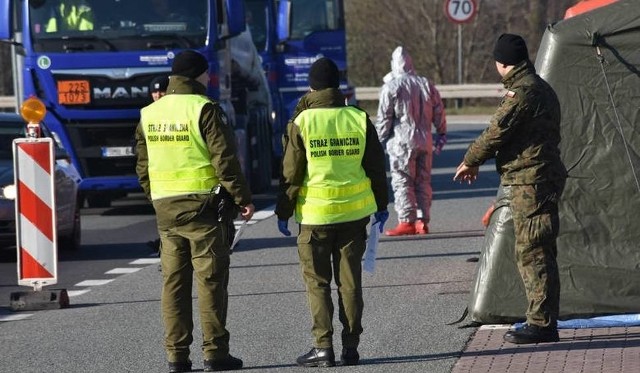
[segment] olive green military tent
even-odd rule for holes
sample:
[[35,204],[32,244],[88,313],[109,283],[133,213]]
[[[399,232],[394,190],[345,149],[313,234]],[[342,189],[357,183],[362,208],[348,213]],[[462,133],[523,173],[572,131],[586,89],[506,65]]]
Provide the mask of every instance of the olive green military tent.
[[[561,230],[558,240],[558,260],[561,282],[560,319],[585,318],[601,315],[635,313],[640,311],[640,0],[621,0],[610,5],[584,13],[549,26],[544,35],[535,63],[537,71],[557,91],[562,107],[562,158],[570,173],[560,205]],[[481,323],[505,323],[523,320],[527,306],[524,290],[514,260],[514,237],[508,202],[501,190],[487,233],[469,306],[471,320]]]

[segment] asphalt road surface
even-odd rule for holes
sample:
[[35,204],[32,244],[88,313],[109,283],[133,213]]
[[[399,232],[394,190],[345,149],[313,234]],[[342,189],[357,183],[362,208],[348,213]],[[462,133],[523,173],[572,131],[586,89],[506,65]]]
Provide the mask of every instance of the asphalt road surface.
[[[163,348],[160,303],[161,274],[158,270],[157,257],[146,243],[156,237],[153,210],[140,194],[116,202],[110,209],[85,209],[82,214],[83,234],[82,248],[78,252],[61,254],[59,264],[59,284],[51,287],[67,289],[71,295],[71,308],[32,312],[12,312],[8,309],[9,293],[27,288],[17,286],[15,256],[3,251],[0,269],[0,372],[167,372]],[[383,237],[379,247],[375,273],[363,273],[365,305],[360,351],[361,366],[345,368],[328,368],[328,372],[338,369],[360,372],[450,372],[473,332],[473,328],[461,329],[445,324],[458,318],[467,304],[476,266],[472,259],[478,257],[483,243],[482,215],[495,197],[498,181],[493,164],[483,165],[478,182],[470,186],[452,182],[452,177],[468,144],[480,133],[487,123],[450,122],[447,144],[442,154],[434,158],[432,219],[428,236],[396,238]],[[295,238],[280,236],[273,213],[274,194],[269,193],[255,198],[259,211],[244,233],[232,257],[228,325],[231,336],[231,354],[243,358],[246,370],[261,372],[280,372],[305,370],[295,366],[295,358],[311,347],[310,319],[298,263]],[[202,370],[199,324],[197,318],[191,355],[195,371]],[[339,354],[341,328],[336,314],[334,347]],[[391,216],[386,228],[396,225],[396,217],[390,204]],[[194,310],[198,304],[194,292]],[[298,229],[290,222],[295,234]]]

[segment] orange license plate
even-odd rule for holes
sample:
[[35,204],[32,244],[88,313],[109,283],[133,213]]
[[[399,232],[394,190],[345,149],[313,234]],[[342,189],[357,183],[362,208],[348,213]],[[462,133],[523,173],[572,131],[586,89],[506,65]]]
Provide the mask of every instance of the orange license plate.
[[67,105],[77,105],[90,103],[90,85],[88,80],[71,80],[69,81],[58,81],[57,85],[58,89],[58,99],[60,104]]

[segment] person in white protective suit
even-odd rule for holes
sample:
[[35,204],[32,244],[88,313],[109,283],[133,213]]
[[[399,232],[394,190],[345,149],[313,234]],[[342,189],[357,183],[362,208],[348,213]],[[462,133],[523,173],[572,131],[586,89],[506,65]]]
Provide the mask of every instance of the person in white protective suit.
[[[391,72],[384,77],[384,84],[381,89],[380,94],[376,128],[380,141],[385,144],[390,163],[391,181],[399,223],[396,227],[385,232],[389,236],[424,234],[428,233],[432,195],[431,180],[432,152],[439,153],[446,142],[446,120],[444,106],[438,90],[427,78],[417,75],[414,69],[411,57],[401,45],[392,52],[391,65]],[[434,149],[432,135],[432,123],[435,127],[437,136]]]

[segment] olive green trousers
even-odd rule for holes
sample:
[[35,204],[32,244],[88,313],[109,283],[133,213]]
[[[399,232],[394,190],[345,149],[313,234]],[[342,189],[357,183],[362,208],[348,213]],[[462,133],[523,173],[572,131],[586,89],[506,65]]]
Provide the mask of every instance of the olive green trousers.
[[366,246],[366,226],[369,221],[368,217],[359,221],[329,225],[301,225],[297,240],[302,276],[306,285],[306,290],[312,321],[312,333],[315,339],[314,346],[318,348],[328,348],[333,347],[333,319],[334,307],[331,294],[332,275],[335,280],[338,290],[339,319],[343,327],[342,334],[342,347],[353,348],[358,347],[363,329],[361,323],[364,303],[362,293],[362,271],[361,262]]
[[202,345],[204,359],[219,359],[227,356],[229,352],[229,333],[226,328],[230,255],[225,226],[217,223],[209,214],[204,214],[185,224],[168,228],[158,228],[161,241],[161,262],[163,281],[161,301],[162,314],[165,331],[164,338],[168,361],[173,362],[186,361],[189,357],[189,347],[193,340],[192,297],[192,285],[194,276],[197,287],[200,320],[203,340]]

